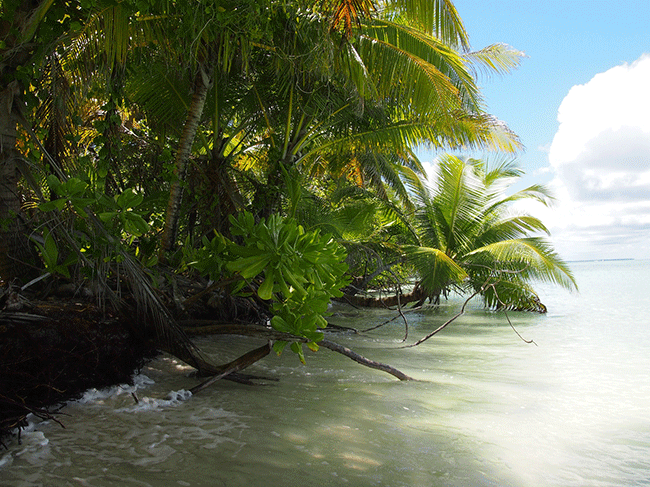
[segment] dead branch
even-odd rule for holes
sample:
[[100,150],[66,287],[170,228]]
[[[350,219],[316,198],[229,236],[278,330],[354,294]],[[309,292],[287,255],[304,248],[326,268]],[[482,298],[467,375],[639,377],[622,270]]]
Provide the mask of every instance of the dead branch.
[[271,349],[270,342],[267,342],[265,345],[249,352],[229,363],[222,366],[223,370],[218,374],[189,390],[193,395],[206,388],[223,378],[231,374],[239,371],[249,366],[258,361],[270,353]]
[[336,343],[324,339],[317,343],[324,347],[346,356],[358,363],[365,366],[386,372],[403,381],[410,380],[414,380],[413,378],[394,368],[388,365],[368,359],[360,355],[348,348]]
[[[202,320],[201,322],[207,325],[196,328],[205,334],[209,329],[212,334],[223,334],[240,335],[266,339],[269,340],[282,340],[292,342],[307,342],[308,339],[289,334],[280,332],[264,326],[254,325],[218,324],[208,324],[210,320]],[[400,371],[388,365],[370,360],[343,346],[325,339],[318,342],[318,345],[332,350],[347,356],[358,363],[365,366],[386,372],[396,377],[401,380],[414,380]],[[230,364],[219,367],[219,371],[214,371],[216,376],[220,376]],[[190,322],[186,321],[180,323],[188,323],[197,324],[198,320],[193,320]],[[187,333],[191,333],[192,328],[184,328]],[[224,376],[214,379],[218,380]]]

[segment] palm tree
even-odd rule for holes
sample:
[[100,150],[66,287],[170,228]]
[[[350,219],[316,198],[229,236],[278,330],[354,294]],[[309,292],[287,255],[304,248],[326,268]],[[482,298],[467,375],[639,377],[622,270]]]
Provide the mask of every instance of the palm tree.
[[548,230],[540,220],[530,215],[512,212],[511,203],[523,199],[532,199],[547,205],[551,199],[546,189],[540,185],[534,185],[508,196],[504,196],[504,190],[523,173],[512,161],[503,161],[491,167],[483,161],[447,155],[440,158],[434,186],[417,194],[418,205],[415,220],[419,244],[408,248],[408,255],[418,270],[419,284],[434,301],[454,289],[461,291],[472,290],[482,295],[487,306],[495,308],[508,308],[544,312],[545,308],[530,285],[531,281],[540,280],[551,282],[571,290],[577,289],[576,283],[567,265],[554,251],[551,244],[536,234],[543,233],[548,234]]
[[0,52],[0,278],[8,281],[15,278],[25,277],[25,273],[30,271],[30,247],[27,235],[28,229],[21,215],[21,200],[19,188],[21,157],[16,148],[17,136],[17,126],[22,113],[22,103],[25,87],[19,72],[20,67],[35,62],[38,54],[32,42],[40,24],[53,2],[45,0],[41,2],[15,2],[9,5],[5,1],[0,7],[0,30],[3,34]]
[[[281,95],[267,113],[280,115],[269,124],[270,142],[277,150],[268,152],[269,163],[267,169],[268,181],[257,193],[280,193],[274,185],[281,184],[280,167],[299,166],[301,171],[316,176],[345,174],[360,187],[372,187],[385,196],[385,185],[396,190],[408,206],[408,194],[403,183],[404,172],[424,173],[412,150],[421,144],[436,148],[474,147],[512,151],[520,147],[517,138],[501,123],[485,113],[475,79],[475,71],[482,68],[494,72],[503,72],[517,66],[521,53],[504,46],[494,46],[476,53],[469,52],[466,34],[451,2],[405,2],[411,8],[426,13],[431,25],[423,26],[421,16],[412,16],[400,1],[387,2],[379,9],[370,2],[322,1],[322,9],[315,9],[316,15],[289,25],[301,28],[283,33],[283,43],[276,43],[275,62],[282,61],[276,75],[275,93]],[[330,38],[323,38],[319,23],[332,26]],[[277,209],[277,202],[269,202],[265,195],[263,207]]]

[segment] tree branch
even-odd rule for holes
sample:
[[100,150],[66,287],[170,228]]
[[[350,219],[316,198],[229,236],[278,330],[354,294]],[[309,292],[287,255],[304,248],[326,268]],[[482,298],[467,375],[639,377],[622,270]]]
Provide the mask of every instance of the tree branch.
[[429,334],[412,344],[403,346],[397,348],[409,348],[414,347],[422,343],[430,338],[445,328],[454,321],[465,313],[465,309],[470,300],[484,290],[484,286],[478,290],[473,293],[463,304],[460,311],[455,315],[440,326],[435,330]]
[[358,363],[365,366],[386,372],[403,381],[410,380],[416,380],[411,377],[396,369],[388,365],[368,359],[360,355],[348,348],[336,343],[324,339],[318,342],[318,345],[344,355]]
[[193,395],[208,387],[223,378],[235,372],[237,372],[249,366],[258,361],[270,353],[271,349],[270,343],[267,342],[266,344],[245,354],[231,362],[223,366],[223,371],[189,390]]

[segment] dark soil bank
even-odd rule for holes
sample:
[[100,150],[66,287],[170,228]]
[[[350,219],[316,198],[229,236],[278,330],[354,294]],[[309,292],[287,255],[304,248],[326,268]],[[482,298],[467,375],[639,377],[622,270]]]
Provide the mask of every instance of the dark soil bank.
[[125,317],[101,311],[94,305],[85,302],[56,300],[43,302],[32,306],[29,312],[14,312],[0,311],[0,438],[15,428],[25,424],[25,418],[30,412],[43,417],[49,417],[49,408],[69,399],[77,397],[85,390],[92,387],[102,387],[130,381],[134,371],[143,365],[146,359],[156,354],[133,331]]

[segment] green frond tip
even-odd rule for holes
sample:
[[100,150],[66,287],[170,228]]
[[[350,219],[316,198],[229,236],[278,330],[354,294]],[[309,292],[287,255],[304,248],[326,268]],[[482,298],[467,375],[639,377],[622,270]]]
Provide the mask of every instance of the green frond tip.
[[495,265],[506,262],[512,267],[514,263],[524,278],[549,282],[559,285],[571,291],[577,291],[578,287],[575,279],[568,266],[552,248],[551,244],[541,237],[527,237],[496,242],[474,250],[466,255],[470,262],[477,256],[481,254],[488,254]]
[[507,45],[499,43],[488,46],[483,49],[465,54],[465,57],[475,71],[479,71],[485,75],[495,74],[502,75],[510,73],[512,70],[518,68],[525,54]]

